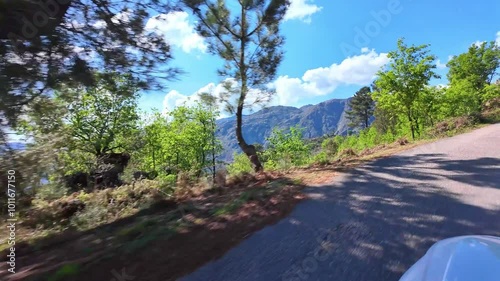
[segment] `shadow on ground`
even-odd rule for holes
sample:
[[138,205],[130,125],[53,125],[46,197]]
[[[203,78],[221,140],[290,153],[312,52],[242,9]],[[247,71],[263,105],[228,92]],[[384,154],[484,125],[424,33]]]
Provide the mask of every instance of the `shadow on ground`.
[[[0,264],[0,280],[16,281],[18,280],[49,281],[108,280],[155,280],[170,281],[193,271],[204,264],[221,256],[252,233],[268,225],[273,224],[290,213],[301,198],[300,189],[291,179],[284,178],[273,181],[274,187],[257,185],[251,186],[242,184],[226,190],[209,190],[201,196],[179,202],[169,201],[162,201],[133,215],[93,229],[81,232],[74,230],[61,233],[35,241],[29,246],[17,247],[16,256],[16,274],[7,273],[7,263]],[[247,201],[231,202],[230,198],[241,199],[244,195]],[[223,209],[223,214],[213,213]],[[178,222],[179,228],[171,228]]]
[[[306,238],[316,240],[307,256],[293,254],[290,263],[277,279],[278,273],[274,273],[274,280],[398,280],[404,271],[420,258],[434,242],[448,237],[464,235],[489,235],[500,236],[500,158],[481,158],[469,160],[449,160],[442,154],[418,154],[414,156],[395,156],[371,162],[344,175],[343,179],[332,185],[309,189],[308,193],[313,199],[300,204],[287,222],[288,232],[309,232],[313,237]],[[319,254],[324,247],[333,252],[325,258]],[[196,278],[186,280],[202,280]]]

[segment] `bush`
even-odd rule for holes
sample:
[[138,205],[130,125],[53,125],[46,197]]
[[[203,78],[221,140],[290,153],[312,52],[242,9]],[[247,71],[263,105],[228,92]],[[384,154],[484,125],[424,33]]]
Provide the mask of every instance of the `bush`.
[[312,161],[313,163],[322,165],[326,165],[330,164],[330,162],[328,154],[325,152],[323,151],[313,156]]
[[275,169],[288,169],[294,166],[301,166],[307,164],[311,150],[310,146],[303,141],[302,136],[302,129],[296,126],[297,127],[291,127],[288,133],[285,133],[285,130],[276,128],[273,131],[271,135],[267,140],[270,144],[264,154],[267,156],[266,168]]
[[323,141],[321,145],[322,149],[322,153],[326,154],[324,155],[327,156],[332,157],[336,155],[338,151],[339,147],[339,143],[337,142],[335,138],[328,138]]
[[441,122],[437,123],[430,131],[432,135],[449,135],[457,132],[471,126],[480,121],[482,117],[480,115],[472,114],[469,116],[465,116],[450,118]]
[[496,103],[497,107],[499,105],[500,97],[500,84],[490,84],[492,85],[487,85],[484,90],[484,93],[481,98],[483,103],[483,108],[486,103],[491,102]]
[[251,163],[247,156],[245,154],[241,153],[240,154],[234,153],[233,156],[233,162],[229,165],[227,166],[227,170],[230,176],[235,176],[246,173],[250,173],[253,172],[253,168]]
[[83,191],[66,196],[51,202],[39,199],[33,200],[33,207],[27,212],[23,214],[23,220],[26,226],[33,227],[40,226],[44,228],[69,224],[81,230],[91,228],[101,224],[110,222],[118,218],[132,214],[141,209],[147,208],[156,203],[168,199],[171,192],[167,193],[163,191],[158,181],[148,180],[141,180],[128,185],[124,185],[114,189],[110,188],[87,193]]
[[56,183],[48,183],[36,189],[36,198],[42,200],[50,201],[58,199],[68,194],[68,188],[64,187],[62,184]]
[[168,193],[172,191],[175,187],[177,182],[177,176],[173,174],[168,175],[162,174],[160,174],[156,179],[159,185],[159,189],[164,192]]
[[84,210],[78,212],[73,216],[71,217],[70,221],[70,225],[75,228],[79,230],[85,230],[93,228],[104,223],[108,221],[108,209],[101,204],[95,202],[87,205]]
[[352,148],[349,148],[342,150],[339,155],[340,155],[340,158],[348,158],[350,157],[357,156],[357,154]]

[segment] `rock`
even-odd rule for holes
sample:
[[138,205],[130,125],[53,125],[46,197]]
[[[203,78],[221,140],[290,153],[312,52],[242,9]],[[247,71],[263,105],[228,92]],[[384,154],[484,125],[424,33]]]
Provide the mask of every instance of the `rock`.
[[97,168],[91,173],[94,180],[94,187],[99,189],[109,187],[115,187],[121,185],[122,183],[119,176],[125,169],[130,159],[130,155],[126,153],[110,153],[101,156],[97,161],[98,163]]
[[82,189],[87,188],[89,185],[90,180],[89,179],[89,174],[84,172],[78,172],[71,174],[64,177],[65,186],[71,189],[71,191],[78,191]]

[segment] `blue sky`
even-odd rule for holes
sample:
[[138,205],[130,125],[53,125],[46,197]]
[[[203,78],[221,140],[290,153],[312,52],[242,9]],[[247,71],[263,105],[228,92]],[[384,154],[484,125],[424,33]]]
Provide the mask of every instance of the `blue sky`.
[[[444,77],[448,71],[444,66],[451,56],[465,52],[473,42],[500,40],[500,0],[467,1],[463,0],[382,0],[378,1],[368,0],[349,1],[339,0],[292,0],[292,5],[282,26],[282,31],[286,38],[284,62],[280,65],[277,78],[274,84],[278,93],[271,104],[298,106],[317,103],[332,98],[344,98],[352,96],[360,87],[370,84],[376,71],[387,62],[386,53],[394,49],[398,38],[405,37],[408,44],[431,44],[430,50],[439,58],[438,72]],[[163,22],[152,20],[149,24],[156,27],[165,33],[166,38],[174,47],[174,59],[171,64],[181,68],[187,73],[180,77],[179,81],[168,83],[169,90],[162,92],[144,93],[140,100],[140,106],[144,111],[154,107],[161,110],[168,109],[180,104],[201,89],[211,88],[217,90],[217,85],[222,79],[216,75],[216,69],[222,65],[221,60],[206,52],[206,42],[193,31],[194,18],[186,12],[178,12],[162,16]],[[433,82],[433,84],[447,83],[445,79]]]

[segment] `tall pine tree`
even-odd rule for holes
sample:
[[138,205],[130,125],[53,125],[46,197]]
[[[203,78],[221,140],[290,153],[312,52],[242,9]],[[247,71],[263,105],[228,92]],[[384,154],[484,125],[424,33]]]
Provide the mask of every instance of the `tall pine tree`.
[[242,131],[242,118],[244,109],[269,100],[274,91],[265,86],[275,78],[277,69],[283,57],[283,52],[281,48],[284,43],[284,38],[280,34],[279,26],[285,15],[290,3],[286,0],[241,0],[237,1],[207,0],[184,0],[182,1],[200,21],[197,27],[198,32],[208,40],[210,52],[221,57],[225,62],[224,67],[217,72],[225,81],[224,85],[225,91],[215,98],[224,105],[229,113],[236,115],[236,138],[241,149],[249,158],[253,165],[256,172],[263,169],[254,146],[247,143],[244,138]]
[[357,127],[367,128],[369,125],[369,120],[372,116],[374,112],[375,105],[373,100],[371,96],[371,91],[369,87],[365,86],[356,92],[354,96],[350,101],[349,105],[350,109],[347,113],[347,117],[350,122],[349,126],[353,128],[359,128]]

